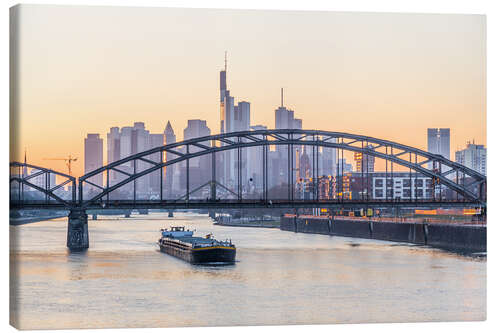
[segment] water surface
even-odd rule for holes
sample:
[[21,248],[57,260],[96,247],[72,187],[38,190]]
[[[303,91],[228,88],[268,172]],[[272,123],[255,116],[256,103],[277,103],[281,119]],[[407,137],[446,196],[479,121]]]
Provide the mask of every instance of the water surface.
[[[69,253],[65,247],[67,218],[11,227],[11,323],[22,329],[207,326],[310,324],[486,320],[486,259],[463,256],[431,248],[391,242],[288,232],[276,229],[214,226],[206,215],[176,213],[175,218],[168,218],[166,213],[151,213],[146,216],[134,215],[130,218],[100,216],[98,221],[89,221],[90,249],[84,253]],[[212,232],[217,239],[231,239],[237,246],[237,264],[230,266],[195,266],[160,252],[156,244],[160,228],[181,224],[197,230],[196,234],[203,235]]]

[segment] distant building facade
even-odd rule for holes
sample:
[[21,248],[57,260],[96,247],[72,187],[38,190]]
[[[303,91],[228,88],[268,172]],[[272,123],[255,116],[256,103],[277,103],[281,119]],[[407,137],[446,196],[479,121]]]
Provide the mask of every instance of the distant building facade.
[[339,158],[339,162],[337,164],[337,170],[335,170],[339,173],[348,173],[353,171],[352,164],[348,163],[346,159],[344,158]]
[[455,152],[455,161],[484,175],[488,174],[487,173],[487,166],[486,155],[487,151],[484,145],[477,145],[473,143],[468,143],[465,149],[461,150]]
[[[249,155],[248,159],[249,179],[248,190],[251,192],[261,192],[264,180],[263,163],[263,154],[265,153],[264,149],[269,149],[265,146],[258,146],[249,148],[248,147]],[[262,125],[256,125],[249,128],[253,131],[267,130],[267,127]]]
[[[117,127],[111,127],[107,135],[107,163],[109,164],[134,154],[140,153],[165,144],[165,133],[154,134],[147,130],[143,122],[135,122],[133,126]],[[159,170],[150,173],[137,179],[135,182],[131,182],[123,186],[118,190],[111,193],[109,198],[123,198],[130,199],[135,187],[136,193],[136,199],[149,199],[153,196],[158,197],[160,193],[160,184],[163,182],[165,190],[166,180],[165,175],[161,175],[161,171]],[[151,163],[144,161],[138,160],[134,162],[132,161],[116,167],[123,172],[112,170],[109,171],[109,184],[113,185],[129,177],[124,172],[129,174],[138,173],[151,167]],[[163,160],[164,155],[159,153],[155,153],[144,157],[153,162],[159,162]]]
[[[250,130],[250,102],[242,101],[235,105],[234,98],[230,94],[227,83],[227,58],[225,62],[224,70],[220,71],[220,133],[229,133],[237,131],[246,131]],[[237,157],[237,151],[234,149],[223,152],[218,158],[217,164],[221,166],[221,171],[218,172],[218,179],[227,186],[236,191],[238,170]],[[245,184],[250,176],[250,172],[247,166],[247,162],[250,154],[247,148],[241,157],[242,177]]]
[[[166,167],[164,172],[165,174],[164,197],[170,199],[174,198],[174,174],[179,166],[177,163]],[[164,131],[164,144],[167,145],[172,144],[176,142],[176,136],[171,124],[170,121],[168,121]],[[166,153],[164,157],[167,162],[174,159],[178,156],[173,153]]]
[[[374,172],[375,158],[374,156],[357,152],[354,154],[354,158],[356,163],[356,172],[363,172],[365,173],[370,172]],[[367,149],[372,149],[373,147],[372,145],[368,145]]]
[[[275,177],[272,177],[269,185],[274,186],[286,184],[288,181],[288,172],[292,172],[292,180],[293,184],[297,181],[296,177],[298,172],[293,172],[295,170],[288,170],[288,147],[285,145],[276,146],[276,156],[273,162],[272,168],[276,170]],[[295,111],[286,108],[283,103],[283,89],[281,89],[281,104],[275,111],[275,129],[302,129],[302,120],[295,118]],[[301,159],[300,153],[292,152],[291,159],[291,164],[293,169],[296,169],[297,162],[297,158]],[[305,146],[301,154],[307,154]]]
[[[397,199],[408,200],[412,199],[416,200],[433,198],[433,193],[435,193],[435,188],[430,177],[426,177],[418,176],[414,173],[404,172],[394,172],[390,175],[383,172],[362,173],[358,172],[351,172],[338,177],[323,177],[323,183],[329,183],[325,180],[330,179],[329,185],[333,188],[329,190],[330,196],[324,198],[338,198],[342,197],[346,200],[373,199],[378,200],[399,200]],[[328,193],[324,188],[321,193]]]
[[[87,136],[84,140],[84,170],[85,174],[95,170],[103,166],[103,139],[97,134],[87,134]],[[98,186],[103,187],[103,174],[98,174],[88,179],[88,181]],[[94,186],[89,185],[96,190],[99,190],[99,188]]]
[[[194,190],[198,187],[210,181],[212,172],[211,157],[210,155],[204,155],[189,160],[189,186],[190,190]],[[194,119],[192,120],[188,120],[188,124],[184,131],[184,136],[183,141],[200,137],[209,136],[211,132],[205,120]],[[187,185],[187,162],[182,162],[180,165],[181,170],[180,177],[181,184]],[[200,147],[190,146],[189,153],[193,153],[203,150]],[[203,197],[203,192],[197,192],[189,197]],[[211,146],[211,141],[199,142],[206,146]],[[204,189],[204,192],[208,191],[208,187]],[[185,189],[181,192],[185,195]],[[183,153],[186,153],[185,147]]]
[[450,159],[450,128],[427,128],[427,151],[431,153],[441,155],[446,158]]

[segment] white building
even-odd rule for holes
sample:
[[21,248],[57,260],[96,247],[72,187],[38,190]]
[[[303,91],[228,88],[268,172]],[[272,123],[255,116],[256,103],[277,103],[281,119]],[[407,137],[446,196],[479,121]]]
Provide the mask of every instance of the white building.
[[487,151],[484,145],[477,145],[473,143],[467,143],[467,147],[465,149],[461,150],[455,152],[455,161],[484,175],[488,174],[487,173],[487,169],[486,156]]
[[407,172],[394,172],[392,175],[388,174],[375,172],[370,174],[372,181],[372,199],[429,199],[433,197],[432,182],[431,178],[419,176],[419,177],[414,173],[411,174]]

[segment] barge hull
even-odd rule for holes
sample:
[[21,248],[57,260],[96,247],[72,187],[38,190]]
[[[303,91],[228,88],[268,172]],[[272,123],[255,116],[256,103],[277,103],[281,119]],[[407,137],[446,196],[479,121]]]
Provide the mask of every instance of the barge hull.
[[160,250],[163,252],[193,264],[213,263],[218,262],[230,263],[234,263],[235,261],[236,250],[234,249],[217,247],[208,249],[182,249],[177,247],[165,246],[160,246]]
[[212,248],[210,249],[196,249],[192,250],[192,259],[191,263],[197,264],[198,263],[210,263],[219,262],[230,263],[234,263],[235,259],[236,251],[235,249],[225,248]]

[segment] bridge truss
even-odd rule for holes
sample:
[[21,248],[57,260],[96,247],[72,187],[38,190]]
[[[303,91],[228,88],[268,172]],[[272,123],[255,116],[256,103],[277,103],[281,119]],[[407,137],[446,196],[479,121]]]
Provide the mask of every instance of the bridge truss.
[[[74,207],[77,201],[76,190],[76,178],[69,175],[49,169],[25,163],[15,162],[10,162],[10,198],[11,206],[29,207],[32,203],[36,206],[45,206],[50,207],[55,206],[67,208]],[[39,194],[43,194],[44,200],[29,198],[25,198],[26,193],[25,188],[30,188]],[[62,190],[66,185],[70,185],[70,193],[69,197],[60,195],[58,191]],[[56,181],[51,182],[55,177],[50,176],[57,176],[63,179],[58,182]]]
[[[11,206],[20,206],[43,207],[49,204],[87,209],[94,208],[190,208],[284,207],[343,206],[347,207],[364,206],[371,203],[380,207],[397,205],[410,207],[425,206],[486,206],[486,177],[478,172],[440,156],[412,147],[394,142],[366,136],[344,133],[313,130],[277,129],[275,130],[243,131],[196,138],[166,145],[135,154],[97,169],[79,178],[77,195],[72,194],[72,200],[62,199],[54,194],[54,188],[40,188],[27,183],[28,179],[21,177],[11,177],[11,182],[16,181],[35,188],[55,200],[43,202],[27,202],[20,197],[11,197]],[[349,200],[342,198],[327,200],[321,199],[318,191],[319,161],[319,147],[336,149],[338,160],[344,158],[344,151],[348,151],[376,157],[385,160],[386,178],[392,177],[394,164],[409,168],[411,177],[425,176],[456,193],[456,200],[444,200],[435,197],[426,199],[417,196],[406,200],[389,199],[377,200],[367,197],[360,200]],[[242,166],[242,150],[260,146],[263,176],[261,194],[259,198],[245,199],[243,195]],[[295,198],[293,156],[295,147],[306,146],[312,147],[312,179],[314,191],[312,198],[307,200]],[[287,180],[288,194],[286,198],[274,199],[269,197],[269,157],[270,147],[285,147],[280,149],[287,152]],[[205,185],[210,187],[210,196],[203,200],[190,198],[190,194],[199,189],[190,189],[190,160],[204,156],[211,158],[212,170],[212,177]],[[185,179],[185,194],[176,199],[165,198],[163,189],[164,173],[166,168],[179,163],[184,163],[186,172]],[[236,177],[235,188],[230,189],[219,182],[216,176],[216,153],[236,150]],[[157,173],[160,190],[157,198],[143,199],[137,197],[136,183],[139,178]],[[110,194],[128,185],[133,197],[127,200],[113,199]],[[30,166],[38,169],[43,173],[51,172],[67,178],[66,184],[71,181],[73,191],[76,189],[74,178],[51,170]],[[217,197],[217,188],[222,188],[233,196],[229,199],[221,199]],[[337,179],[345,174],[343,163],[337,170]],[[121,176],[118,181],[110,182],[110,176],[113,172]],[[103,184],[98,184],[94,180],[97,176],[105,180]],[[93,192],[85,194],[84,187],[93,187]],[[342,193],[344,185],[341,181],[336,190]],[[24,164],[13,162],[10,167],[22,167]]]
[[[345,150],[377,157],[386,161],[386,177],[390,178],[393,171],[392,163],[408,168],[416,178],[420,174],[454,191],[460,199],[446,202],[435,198],[431,200],[416,197],[409,200],[361,200],[359,204],[366,205],[367,201],[380,205],[392,204],[413,206],[417,204],[430,205],[437,201],[443,204],[457,204],[486,205],[486,177],[475,171],[438,155],[394,142],[365,136],[336,132],[279,129],[275,130],[247,131],[215,135],[187,140],[159,147],[130,156],[93,171],[79,178],[78,187],[78,197],[73,192],[71,201],[54,195],[54,187],[41,188],[29,183],[26,177],[11,177],[11,182],[16,181],[34,188],[54,199],[56,204],[86,208],[124,207],[179,208],[221,206],[247,207],[269,206],[274,201],[274,206],[309,206],[320,203],[324,205],[356,205],[358,202],[338,198],[334,200],[321,200],[318,192],[319,158],[319,147],[335,148],[339,159],[343,158]],[[261,146],[263,179],[260,200],[242,198],[242,149]],[[294,197],[294,175],[293,156],[294,148],[300,146],[312,146],[312,180],[315,190],[310,200],[302,200]],[[280,200],[269,199],[269,152],[271,147],[283,146],[287,153],[287,172],[288,197]],[[236,160],[237,170],[235,190],[224,188],[234,196],[230,199],[217,199],[216,194],[216,187],[225,187],[216,180],[215,170],[216,153],[237,150]],[[210,197],[203,201],[189,198],[194,189],[190,189],[189,174],[189,161],[202,156],[210,156],[212,164],[212,178],[206,185],[210,186]],[[165,168],[178,163],[184,163],[187,171],[185,177],[185,195],[177,199],[163,198],[163,176]],[[158,198],[145,200],[141,200],[136,197],[136,181],[140,178],[155,172],[159,175],[160,190]],[[133,198],[129,200],[110,200],[110,194],[128,184],[133,184]],[[121,177],[118,182],[110,184],[110,172],[120,173]],[[84,184],[95,189],[90,195],[84,197]],[[107,181],[102,186],[92,181],[97,176]],[[72,177],[58,173],[67,179],[66,183],[76,181]],[[40,174],[55,171],[31,166],[40,170]],[[11,198],[11,203],[24,201],[19,197]],[[338,167],[337,176],[343,175],[345,171]],[[22,163],[14,163],[10,166],[22,167]],[[48,202],[39,202],[40,207]],[[141,163],[141,168],[136,167]],[[466,177],[469,181],[466,185]]]
[[[143,208],[184,209],[278,208],[361,208],[404,207],[408,208],[427,207],[486,207],[486,176],[441,156],[395,142],[353,134],[312,130],[298,130],[279,129],[273,130],[246,131],[207,136],[170,144],[135,154],[92,171],[79,178],[78,185],[74,177],[48,169],[15,161],[10,164],[10,207],[16,209],[30,208],[45,209],[70,209],[68,218],[67,247],[72,250],[83,250],[89,247],[87,209],[139,209]],[[338,162],[344,158],[344,151],[363,154],[362,162],[365,155],[385,160],[385,181],[394,176],[393,164],[408,168],[411,182],[412,172],[414,177],[428,177],[435,184],[451,189],[457,195],[454,200],[444,199],[432,189],[433,197],[428,198],[416,196],[401,200],[394,197],[394,183],[391,178],[393,197],[377,201],[368,195],[350,201],[342,195],[335,198],[325,199],[319,194],[319,157],[321,148],[335,148]],[[242,149],[260,148],[263,178],[261,184],[260,198],[244,198],[242,167]],[[307,146],[312,148],[312,197],[306,199],[296,197],[294,173],[294,155],[295,147]],[[269,156],[271,148],[278,149],[288,164],[285,169],[287,194],[286,198],[269,197]],[[173,199],[164,196],[163,185],[165,169],[181,162],[185,167],[185,194]],[[226,154],[236,150],[236,182],[229,187],[219,181],[216,172],[216,154]],[[204,156],[211,160],[211,179],[203,185],[190,189],[190,161]],[[148,175],[158,177],[155,182],[159,184],[159,197],[145,199],[137,196],[137,180]],[[336,168],[336,180],[336,193],[344,193],[344,163],[339,163],[342,168]],[[206,186],[210,186],[210,194],[204,201],[190,195]],[[124,189],[133,198],[129,199],[113,197],[112,194]],[[32,189],[39,195],[35,198],[25,198],[25,186]],[[219,198],[220,190],[225,191],[230,197]],[[121,176],[110,181],[111,173]],[[56,176],[61,182],[51,181],[51,176]],[[362,181],[365,185],[364,169],[362,165]],[[69,191],[62,191],[65,185],[69,185]]]

